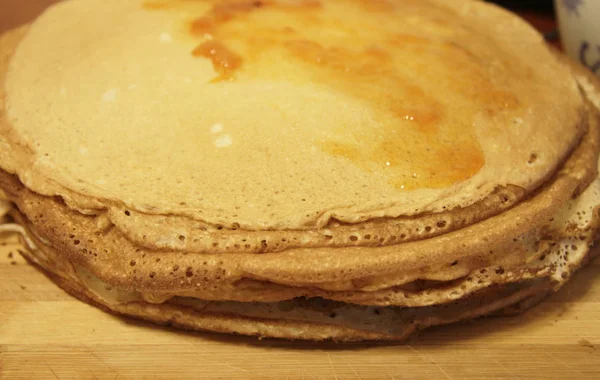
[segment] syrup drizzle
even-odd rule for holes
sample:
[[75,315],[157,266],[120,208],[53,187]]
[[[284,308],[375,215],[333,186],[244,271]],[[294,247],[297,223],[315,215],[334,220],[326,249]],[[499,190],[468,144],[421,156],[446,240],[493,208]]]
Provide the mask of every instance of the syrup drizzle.
[[[353,38],[363,32],[355,27],[320,15],[329,4],[314,0],[162,0],[144,2],[144,8],[153,11],[162,11],[196,4],[201,6],[202,12],[191,11],[186,31],[200,43],[190,52],[193,56],[209,59],[218,75],[212,82],[235,80],[237,73],[256,64],[255,58],[268,51],[283,52],[284,58],[304,68],[314,82],[367,103],[383,116],[376,131],[358,127],[347,130],[341,127],[337,137],[317,143],[323,152],[352,162],[363,170],[381,173],[398,189],[436,188],[447,186],[472,177],[484,166],[485,159],[474,132],[474,124],[447,112],[450,105],[418,83],[417,77],[430,75],[427,68],[417,67],[414,71],[400,70],[406,58],[444,62],[458,78],[451,85],[458,92],[467,94],[491,115],[521,107],[515,95],[496,86],[490,82],[477,54],[461,43],[454,40],[395,31],[393,27],[382,28],[381,32],[363,40]],[[445,28],[447,17],[427,17],[430,6],[427,1],[405,0],[407,6],[398,13],[397,2],[389,0],[339,0],[348,6],[360,7],[366,20],[372,14],[378,18],[410,11]],[[348,37],[330,38],[319,33],[328,29],[348,32]]]

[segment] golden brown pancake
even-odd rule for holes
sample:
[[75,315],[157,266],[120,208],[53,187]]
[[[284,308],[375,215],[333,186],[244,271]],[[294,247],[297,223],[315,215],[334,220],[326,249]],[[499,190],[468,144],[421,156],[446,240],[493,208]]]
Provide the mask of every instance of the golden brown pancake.
[[[19,176],[29,188],[46,195],[59,195],[81,211],[109,208],[119,215],[127,210],[150,214],[187,216],[214,226],[252,230],[301,230],[325,226],[332,221],[355,223],[375,218],[413,215],[471,205],[507,184],[531,192],[549,177],[573,149],[585,131],[583,99],[568,69],[557,61],[529,26],[500,9],[474,1],[379,1],[377,7],[361,1],[317,2],[312,0],[248,2],[218,1],[111,1],[61,2],[38,18],[15,50],[5,78],[8,149],[3,150],[2,168]],[[13,160],[16,142],[24,156]]]
[[71,294],[114,312],[186,328],[294,339],[401,340],[418,329],[491,314],[508,314],[525,310],[562,286],[587,259],[599,228],[600,181],[597,177],[600,136],[598,85],[593,77],[547,48],[540,35],[515,16],[477,0],[277,1],[88,0],[62,2],[48,11],[32,24],[0,36],[0,198],[5,199],[0,215],[9,214],[16,224],[0,224],[0,232],[19,231],[29,249],[25,254]]
[[[597,119],[593,119],[587,136],[554,179],[534,197],[499,215],[463,229],[431,239],[391,246],[370,247],[294,249],[266,254],[229,253],[225,254],[214,253],[192,254],[184,250],[154,250],[136,245],[101,217],[84,215],[71,211],[59,200],[35,194],[7,175],[0,176],[0,184],[30,222],[32,231],[48,240],[72,260],[89,268],[99,277],[115,286],[130,286],[132,280],[146,291],[164,292],[209,291],[220,284],[231,285],[245,279],[255,280],[284,285],[314,287],[329,290],[376,290],[417,280],[451,281],[466,275],[473,270],[503,262],[525,263],[526,257],[521,241],[529,232],[537,242],[537,230],[542,230],[581,186],[586,187],[597,174],[597,166],[599,133]],[[595,203],[589,200],[588,215],[592,215]]]

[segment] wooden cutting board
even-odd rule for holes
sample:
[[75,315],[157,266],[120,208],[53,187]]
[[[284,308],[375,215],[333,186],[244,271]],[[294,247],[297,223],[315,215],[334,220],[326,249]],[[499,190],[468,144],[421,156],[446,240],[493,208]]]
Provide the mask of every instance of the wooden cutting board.
[[111,315],[80,302],[64,293],[33,266],[27,264],[17,252],[21,247],[14,238],[0,238],[0,379],[213,379],[220,378],[243,379],[495,379],[600,379],[600,259],[582,270],[571,283],[538,307],[519,317],[480,319],[466,324],[436,328],[425,332],[403,345],[351,345],[327,343],[321,344],[267,340],[211,334],[195,334],[162,328]]
[[[529,378],[550,379],[600,379],[600,261],[596,260],[560,292],[535,309],[519,317],[499,319],[482,319],[462,325],[437,328],[426,332],[402,345],[348,345],[299,343],[209,334],[194,334],[165,329],[108,314],[80,302],[64,293],[35,268],[27,264],[17,252],[21,248],[15,237],[0,237],[0,379],[213,379],[217,378],[250,379],[507,379]],[[54,0],[0,0],[0,31],[13,27],[33,17]]]

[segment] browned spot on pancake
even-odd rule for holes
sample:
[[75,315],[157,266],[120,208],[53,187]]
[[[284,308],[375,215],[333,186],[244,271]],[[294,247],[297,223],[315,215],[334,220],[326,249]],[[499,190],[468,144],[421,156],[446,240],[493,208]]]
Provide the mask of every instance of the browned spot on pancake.
[[[321,2],[316,0],[306,0],[291,2],[280,2],[273,0],[227,0],[223,1],[207,0],[164,0],[160,1],[149,1],[143,4],[144,9],[153,10],[168,9],[180,7],[188,7],[194,3],[211,5],[208,11],[194,17],[189,25],[188,30],[191,35],[205,40],[193,50],[192,55],[211,59],[214,69],[221,75],[216,81],[233,79],[235,71],[242,66],[243,57],[227,46],[226,41],[235,38],[242,38],[246,45],[253,45],[251,50],[263,50],[280,40],[272,38],[279,33],[289,35],[294,33],[294,29],[288,25],[284,26],[281,30],[261,30],[255,27],[251,28],[252,32],[244,33],[227,33],[222,30],[227,24],[233,21],[238,21],[247,15],[267,8],[285,12],[292,12],[309,10],[321,7]],[[264,45],[256,44],[258,38]]]
[[[207,13],[196,18],[191,22],[190,33],[193,35],[198,35],[203,36],[207,34],[214,35],[218,32],[221,27],[228,23],[253,12],[265,9],[271,9],[288,12],[303,11],[321,7],[321,2],[313,0],[308,0],[292,2],[280,2],[273,0],[247,0],[245,1],[225,1],[217,2]],[[204,0],[205,4],[214,2]]]
[[220,42],[212,40],[214,41],[208,41],[196,47],[192,53],[195,56],[202,56],[211,60],[215,69],[220,75],[218,80],[224,80],[231,79],[233,72],[241,66],[242,60],[240,56],[230,50]]
[[208,13],[199,17],[192,21],[190,31],[191,33],[196,35],[215,34],[222,25],[229,22],[235,18],[247,13],[263,8],[264,6],[271,5],[271,2],[257,0],[255,1],[226,1],[215,4]]
[[193,20],[190,25],[190,33],[194,35],[203,36],[212,36],[216,28],[215,21],[207,17],[200,17],[200,18]]

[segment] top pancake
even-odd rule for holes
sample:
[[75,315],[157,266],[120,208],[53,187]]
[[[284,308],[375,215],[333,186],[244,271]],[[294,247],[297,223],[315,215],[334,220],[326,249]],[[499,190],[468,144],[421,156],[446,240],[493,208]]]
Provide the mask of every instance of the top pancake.
[[62,195],[70,205],[82,210],[106,207],[136,210],[145,214],[185,215],[209,224],[252,230],[269,229],[306,229],[327,224],[331,219],[355,223],[373,218],[406,216],[468,206],[488,196],[495,189],[509,185],[532,191],[547,179],[571,152],[585,131],[583,99],[568,69],[546,49],[540,36],[516,17],[478,1],[379,0],[375,1],[206,1],[70,0],[51,8],[33,24],[13,55],[5,80],[7,133],[0,134],[0,167],[19,176],[28,188],[45,195]]

